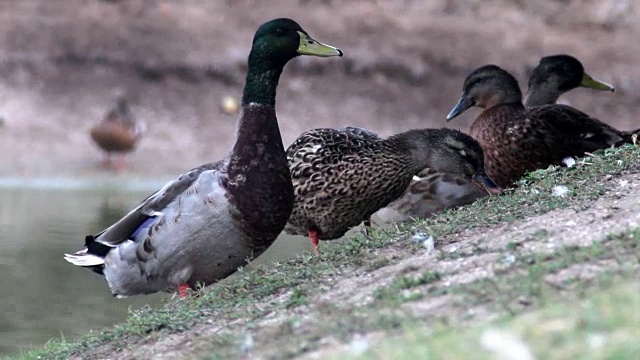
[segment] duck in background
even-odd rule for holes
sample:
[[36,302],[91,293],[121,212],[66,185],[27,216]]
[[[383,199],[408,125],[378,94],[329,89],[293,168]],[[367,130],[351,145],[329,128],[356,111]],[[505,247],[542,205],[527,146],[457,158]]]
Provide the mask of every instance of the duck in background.
[[506,71],[495,65],[485,65],[471,72],[464,82],[461,98],[448,115],[446,120],[452,120],[472,106],[478,106],[484,110],[471,125],[470,135],[479,141],[484,151],[487,175],[501,187],[510,187],[527,172],[560,164],[567,157],[582,156],[587,152],[619,145],[632,140],[631,134],[617,130],[570,106],[557,104],[537,106],[526,109],[522,101],[522,95],[516,79]]
[[533,69],[528,82],[528,89],[525,101],[525,107],[529,108],[536,106],[555,104],[561,95],[576,88],[581,87],[604,91],[608,91],[612,92],[615,90],[613,86],[592,77],[585,72],[583,64],[577,59],[569,55],[561,54],[542,57],[537,66]]
[[[533,70],[529,79],[527,94],[525,100],[525,107],[532,108],[537,106],[550,105],[555,104],[561,95],[576,88],[581,87],[593,89],[601,91],[608,91],[612,92],[615,90],[613,86],[602,81],[596,79],[585,72],[583,64],[573,56],[562,54],[560,55],[554,55],[541,58],[540,62]],[[630,131],[620,131],[621,136],[625,139],[625,142],[635,139],[634,134],[640,134],[640,128]],[[611,127],[594,118],[591,119],[595,122],[600,123],[602,127]]]
[[116,171],[121,171],[125,169],[126,165],[126,155],[134,150],[147,128],[144,123],[136,119],[131,111],[128,100],[125,94],[121,93],[116,96],[114,104],[109,110],[103,120],[98,123],[90,129],[90,135],[93,141],[104,151],[106,156],[102,164],[104,168]]
[[85,248],[64,257],[72,264],[88,268],[104,276],[113,295],[120,297],[164,291],[176,291],[185,297],[189,288],[195,289],[198,284],[209,285],[230,275],[266,250],[282,231],[292,210],[294,197],[289,168],[275,112],[276,91],[279,79],[286,62],[300,55],[308,55],[324,57],[343,55],[339,49],[317,42],[293,20],[282,18],[264,23],[255,33],[249,59],[235,143],[229,155],[222,160],[203,165],[181,175],[150,196],[116,223],[95,235],[85,237]]
[[[480,198],[493,194],[501,194],[500,188],[495,188],[490,192],[475,185],[470,179],[473,172],[465,174],[457,174],[437,172],[430,169],[426,169],[414,177],[404,195],[378,211],[371,217],[378,222],[403,222],[427,217],[445,210],[469,204]],[[579,87],[583,87],[606,91],[615,91],[612,86],[601,81],[595,79],[585,72],[582,64],[572,56],[566,55],[544,56],[533,70],[529,82],[529,88],[525,106],[530,107],[555,103],[561,94]],[[469,154],[473,156],[479,154]]]
[[[316,129],[305,132],[287,149],[287,156],[291,171],[295,197],[294,208],[284,232],[295,235],[307,235],[311,239],[314,252],[318,254],[318,240],[330,240],[340,238],[351,228],[370,219],[371,215],[403,195],[415,175],[423,171],[448,174],[461,174],[469,183],[474,182],[486,192],[501,192],[484,172],[482,150],[478,142],[460,131],[449,129],[431,129],[413,130],[383,138],[368,130],[350,127],[343,129]],[[436,182],[435,186],[448,187],[448,183]]]

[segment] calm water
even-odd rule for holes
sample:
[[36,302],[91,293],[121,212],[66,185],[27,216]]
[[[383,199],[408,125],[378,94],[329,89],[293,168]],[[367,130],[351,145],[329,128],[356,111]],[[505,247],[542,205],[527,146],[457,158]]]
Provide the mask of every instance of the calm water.
[[[0,284],[2,296],[0,303],[0,356],[15,354],[33,347],[41,346],[49,339],[64,336],[68,341],[93,329],[99,329],[126,320],[128,308],[138,308],[146,305],[161,306],[171,295],[159,295],[141,296],[120,300],[112,297],[103,279],[89,271],[66,263],[62,257],[63,253],[79,249],[83,244],[84,236],[102,229],[116,221],[162,183],[120,182],[99,181],[92,183],[80,182],[76,183],[49,181],[39,181],[26,184],[14,181],[0,180]],[[279,261],[310,249],[310,242],[301,237],[282,237],[256,262]]]

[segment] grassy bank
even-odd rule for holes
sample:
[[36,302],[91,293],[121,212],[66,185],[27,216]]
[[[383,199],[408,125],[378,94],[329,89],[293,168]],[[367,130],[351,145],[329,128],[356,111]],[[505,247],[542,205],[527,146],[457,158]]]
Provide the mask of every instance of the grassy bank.
[[[586,344],[594,343],[602,357],[629,354],[639,346],[635,342],[640,314],[637,280],[628,285],[626,281],[637,277],[639,255],[640,147],[627,146],[586,157],[571,168],[551,168],[535,172],[521,181],[519,189],[503,197],[495,197],[413,224],[371,231],[339,242],[321,244],[321,257],[305,256],[247,272],[199,292],[198,297],[174,301],[161,308],[132,312],[127,322],[110,329],[93,332],[75,341],[53,340],[42,348],[20,355],[21,359],[108,358],[146,358],[162,353],[169,357],[214,359],[252,355],[261,358],[289,358],[301,356],[372,358],[414,358],[418,355],[451,358],[492,355],[491,341],[503,341],[543,358],[595,355]],[[435,249],[431,249],[422,241],[430,236],[435,239]]]

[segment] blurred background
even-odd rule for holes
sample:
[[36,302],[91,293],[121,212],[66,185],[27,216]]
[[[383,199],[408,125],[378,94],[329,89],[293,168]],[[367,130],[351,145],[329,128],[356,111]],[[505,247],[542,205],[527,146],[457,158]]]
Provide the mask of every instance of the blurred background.
[[232,143],[236,116],[223,113],[219,105],[224,96],[240,97],[253,33],[260,24],[274,17],[293,17],[316,39],[342,48],[347,56],[341,59],[298,58],[288,65],[280,83],[277,110],[286,146],[304,130],[315,127],[351,125],[364,126],[385,135],[411,128],[447,125],[465,130],[479,112],[470,111],[457,121],[446,124],[443,118],[458,99],[465,76],[477,67],[491,62],[510,70],[525,87],[529,70],[545,55],[567,53],[578,57],[592,76],[616,85],[615,94],[578,89],[563,98],[569,103],[625,130],[640,122],[634,114],[640,103],[640,4],[632,0],[546,0],[533,2],[521,0],[409,0],[387,1],[285,0],[272,3],[255,0],[211,1],[197,0],[67,0],[58,3],[46,0],[4,0],[0,2],[0,114],[4,118],[0,136],[0,175],[23,176],[75,176],[94,172],[101,155],[87,134],[89,127],[99,120],[113,100],[114,90],[122,89],[130,95],[134,114],[148,123],[148,132],[131,158],[129,172],[145,176],[171,175],[224,156]]
[[[640,128],[637,112],[640,108],[640,4],[634,0],[396,0],[392,1],[286,0],[271,2],[252,0],[1,0],[0,5],[0,284],[3,288],[0,324],[0,355],[14,353],[63,334],[67,339],[126,318],[128,306],[158,305],[164,297],[143,297],[119,302],[111,298],[103,280],[89,272],[64,263],[61,254],[82,246],[84,236],[111,224],[164,182],[192,167],[224,157],[232,143],[237,115],[220,106],[225,97],[240,99],[253,32],[261,23],[276,17],[291,17],[300,23],[315,39],[342,48],[346,57],[338,59],[297,58],[286,67],[278,91],[277,112],[286,147],[306,128],[358,125],[386,135],[413,128],[446,126],[465,130],[479,112],[478,108],[447,124],[444,117],[458,99],[465,76],[476,67],[492,62],[512,72],[525,88],[528,74],[542,56],[565,53],[578,57],[592,76],[617,86],[614,94],[578,88],[561,100],[621,129]],[[101,168],[102,153],[89,138],[89,129],[102,118],[118,92],[127,92],[134,115],[144,121],[148,129],[137,150],[129,156],[127,170],[115,176]],[[273,259],[280,259],[308,248],[307,240],[300,237],[283,242]]]

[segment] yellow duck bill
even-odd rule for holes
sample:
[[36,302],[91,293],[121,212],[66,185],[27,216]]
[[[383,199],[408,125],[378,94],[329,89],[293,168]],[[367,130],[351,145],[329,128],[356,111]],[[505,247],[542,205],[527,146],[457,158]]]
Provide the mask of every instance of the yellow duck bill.
[[324,44],[313,39],[308,35],[303,32],[299,31],[298,32],[301,41],[297,50],[298,54],[303,55],[317,56],[320,57],[343,56],[343,52],[339,49],[335,47],[328,45]]
[[582,80],[580,84],[581,87],[589,88],[604,91],[612,91],[612,92],[616,89],[611,85],[606,83],[599,80],[593,78],[589,75],[586,73],[584,73]]

